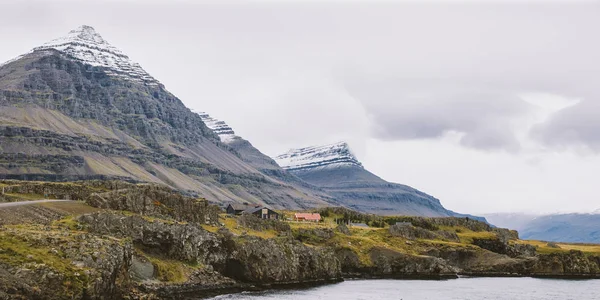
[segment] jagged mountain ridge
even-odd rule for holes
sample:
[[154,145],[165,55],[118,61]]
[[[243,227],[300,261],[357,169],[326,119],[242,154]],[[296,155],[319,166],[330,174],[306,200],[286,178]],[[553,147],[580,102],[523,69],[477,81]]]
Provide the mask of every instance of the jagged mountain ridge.
[[362,165],[351,152],[347,143],[343,142],[338,142],[338,143],[322,146],[316,146],[297,149],[293,149],[274,158],[281,167],[287,170],[294,171],[305,169],[310,169],[331,166],[340,166],[344,165],[362,167]]
[[[68,180],[98,178],[115,178],[139,181],[163,183],[178,189],[192,191],[214,202],[248,202],[263,203],[278,208],[302,208],[327,205],[325,199],[304,188],[295,187],[293,183],[264,173],[232,146],[221,142],[219,136],[207,127],[200,116],[192,112],[176,97],[125,55],[107,42],[90,26],[82,26],[63,37],[46,44],[2,65],[0,71],[0,177],[51,180]],[[271,172],[286,173],[273,162]],[[244,150],[261,153],[248,143]]]
[[293,149],[281,155],[276,156],[275,159],[280,166],[301,179],[319,187],[335,198],[336,203],[359,211],[384,215],[410,215],[433,216],[456,216],[460,215],[444,208],[438,199],[405,185],[387,182],[364,168],[357,158],[353,154],[348,144],[344,142],[339,142],[331,145]]

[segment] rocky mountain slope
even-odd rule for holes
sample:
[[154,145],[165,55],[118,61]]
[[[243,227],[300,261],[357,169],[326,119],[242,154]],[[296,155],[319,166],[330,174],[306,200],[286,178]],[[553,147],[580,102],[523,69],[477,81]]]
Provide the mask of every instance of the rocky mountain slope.
[[52,41],[0,66],[0,176],[5,178],[51,180],[107,178],[160,183],[185,191],[190,191],[215,202],[253,202],[271,205],[277,208],[302,208],[327,205],[327,199],[305,187],[305,183],[288,174],[244,140],[222,141],[205,123],[200,115],[192,112],[160,83],[120,51],[108,43],[91,27],[83,26],[72,31],[66,36]]
[[347,143],[342,142],[334,144],[316,147],[309,147],[291,150],[274,158],[280,166],[305,181],[321,188],[334,197],[337,203],[359,211],[385,215],[453,216],[457,214],[444,208],[438,199],[405,185],[387,182],[365,169],[351,151]]
[[595,213],[585,214],[581,213],[563,214],[541,215],[533,215],[513,213],[498,213],[486,215],[486,217],[489,221],[498,226],[518,230],[523,238],[530,239],[559,242],[600,243],[600,213]]

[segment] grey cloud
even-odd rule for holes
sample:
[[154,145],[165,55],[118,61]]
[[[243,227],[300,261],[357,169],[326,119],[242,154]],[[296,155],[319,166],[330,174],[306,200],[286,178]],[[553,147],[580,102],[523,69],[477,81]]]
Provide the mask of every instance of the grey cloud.
[[[318,143],[333,136],[347,136],[363,123],[362,112],[337,84],[326,80],[338,69],[356,68],[362,76],[351,82],[343,80],[343,86],[360,101],[374,121],[374,134],[381,139],[437,138],[450,131],[463,134],[461,145],[482,149],[519,149],[510,123],[528,110],[513,98],[523,92],[545,92],[575,97],[596,88],[596,80],[600,75],[600,40],[596,38],[599,23],[597,3],[537,3],[447,4],[427,3],[334,3],[325,1],[307,4],[266,2],[246,3],[238,1],[144,1],[144,6],[138,1],[10,1],[0,1],[0,11],[12,12],[0,19],[0,27],[11,29],[0,31],[0,40],[7,41],[0,50],[0,61],[8,60],[83,23],[95,26],[109,41],[120,48],[162,82],[188,105],[226,120],[251,138],[265,144],[268,152],[278,153],[286,150],[281,143],[267,143],[277,137],[281,140],[302,137],[300,143]],[[300,119],[299,110],[311,114],[310,122],[301,127],[285,120]],[[391,76],[395,79],[374,88],[364,80]],[[545,143],[558,143],[550,129],[541,140]],[[337,124],[324,130],[313,124]],[[345,112],[344,100],[350,103],[350,112]],[[574,139],[560,138],[562,144]],[[243,113],[230,107],[243,107]],[[582,132],[579,139],[590,138]]]
[[572,106],[563,109],[555,113],[546,121],[536,126],[532,129],[531,135],[537,140],[547,146],[560,149],[566,149],[575,146],[582,146],[587,147],[595,151],[600,151],[600,100],[591,98],[580,102]]
[[362,102],[373,124],[373,134],[378,138],[384,140],[399,140],[439,138],[450,132],[461,133],[460,144],[467,147],[485,150],[498,150],[517,151],[520,147],[512,125],[513,120],[527,116],[533,107],[517,96],[509,93],[491,90],[478,90],[467,87],[460,87],[428,81],[388,80],[369,84],[367,80],[359,80],[347,85],[351,94]]

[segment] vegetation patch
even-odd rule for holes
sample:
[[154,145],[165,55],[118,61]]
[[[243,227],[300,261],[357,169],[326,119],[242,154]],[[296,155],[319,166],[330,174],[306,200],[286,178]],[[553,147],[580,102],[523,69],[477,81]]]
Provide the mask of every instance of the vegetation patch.
[[543,254],[561,253],[568,252],[572,250],[580,251],[587,254],[596,255],[600,255],[600,244],[587,244],[565,243],[560,243],[543,241],[529,240],[518,240],[513,243],[520,244],[527,244],[532,245],[536,247],[538,253]]
[[62,257],[62,252],[52,249],[23,240],[21,236],[17,237],[5,231],[0,231],[0,262],[16,268],[34,269],[45,268],[47,267],[53,270],[58,276],[62,277],[62,289],[61,294],[76,298],[88,284],[88,278],[85,274],[85,268],[80,268],[73,265],[70,260]]
[[159,255],[153,254],[146,252],[140,247],[136,247],[135,251],[138,256],[142,256],[154,265],[154,277],[162,282],[177,283],[183,283],[189,280],[191,274],[204,266],[200,264],[193,264],[163,257]]

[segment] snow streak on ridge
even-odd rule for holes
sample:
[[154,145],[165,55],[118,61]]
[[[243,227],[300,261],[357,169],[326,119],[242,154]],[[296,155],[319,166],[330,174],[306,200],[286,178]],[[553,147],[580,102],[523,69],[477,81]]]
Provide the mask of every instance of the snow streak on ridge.
[[283,168],[287,170],[296,170],[316,168],[327,167],[352,166],[357,166],[362,168],[362,165],[354,155],[346,142],[341,142],[323,146],[315,146],[289,150],[289,151],[274,158],[277,163]]
[[118,49],[107,42],[90,26],[83,25],[71,31],[65,36],[51,41],[33,49],[32,52],[51,49],[59,51],[68,57],[77,61],[96,67],[102,67],[108,75],[132,81],[140,82],[151,85],[158,85],[159,82],[142,69],[140,65],[130,60],[128,56],[124,54]]

